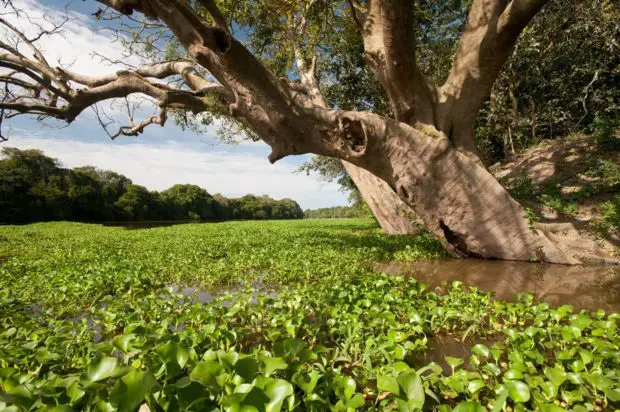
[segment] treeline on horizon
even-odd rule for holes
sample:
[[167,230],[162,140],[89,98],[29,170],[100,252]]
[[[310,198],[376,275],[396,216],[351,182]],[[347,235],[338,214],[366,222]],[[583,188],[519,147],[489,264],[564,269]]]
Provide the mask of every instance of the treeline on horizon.
[[361,218],[372,217],[366,209],[355,205],[351,206],[340,206],[321,208],[312,210],[308,209],[304,211],[304,217],[308,219],[344,218]]
[[144,220],[199,220],[216,221],[240,219],[300,219],[304,217],[303,209],[292,199],[275,200],[267,196],[246,195],[240,198],[227,198],[220,194],[212,195],[199,186],[187,184],[177,184],[162,192],[150,191],[144,187],[136,184],[121,174],[88,166],[71,169],[62,168],[57,160],[46,156],[40,150],[23,150],[7,147],[2,149],[0,159],[0,223],[13,224],[61,220],[91,222]]

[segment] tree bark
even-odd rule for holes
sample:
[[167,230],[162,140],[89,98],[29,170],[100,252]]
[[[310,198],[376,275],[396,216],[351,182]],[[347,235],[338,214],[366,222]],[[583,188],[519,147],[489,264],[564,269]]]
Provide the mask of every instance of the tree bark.
[[581,236],[569,227],[553,225],[540,225],[528,221],[524,210],[486,169],[477,162],[453,147],[446,137],[433,138],[398,122],[375,123],[373,119],[366,119],[367,133],[384,133],[389,136],[380,146],[366,149],[389,154],[382,156],[364,156],[356,160],[364,167],[387,182],[405,203],[413,207],[426,228],[433,232],[451,254],[461,257],[496,258],[510,260],[541,261],[564,264],[615,261],[597,253],[596,245]]
[[371,173],[346,161],[342,161],[343,165],[358,188],[380,226],[388,234],[398,234],[402,235],[415,234],[420,231],[414,225],[411,221],[416,219],[415,212],[401,200],[395,192],[389,187],[387,183],[375,176]]
[[[360,192],[362,197],[367,204],[380,226],[386,234],[414,234],[419,232],[410,220],[414,218],[415,212],[401,200],[398,196],[386,183],[369,172],[344,160],[340,161]],[[307,95],[309,100],[316,106],[327,108],[326,102],[320,90],[319,84],[316,73],[316,57],[308,64],[304,57],[298,40],[304,37],[307,22],[305,14],[301,14],[299,22],[293,21],[290,30],[291,41],[294,46],[294,54],[297,68],[300,78],[300,85]]]

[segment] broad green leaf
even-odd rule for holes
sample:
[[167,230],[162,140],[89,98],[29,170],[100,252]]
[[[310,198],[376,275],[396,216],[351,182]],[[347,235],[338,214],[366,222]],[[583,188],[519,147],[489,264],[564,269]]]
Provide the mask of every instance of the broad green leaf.
[[204,386],[197,382],[190,382],[188,378],[186,381],[187,383],[180,386],[177,381],[177,387],[176,392],[180,407],[185,410],[189,408],[189,406],[201,400],[206,400],[209,396],[209,392],[205,390]]
[[477,344],[472,347],[472,353],[473,353],[483,358],[488,358],[490,354],[490,350],[489,349],[486,345],[481,344]]
[[506,379],[513,380],[517,380],[522,378],[523,376],[522,372],[518,370],[514,369],[508,369],[504,374],[504,378]]
[[583,395],[580,387],[577,389],[573,391],[563,390],[561,392],[561,397],[568,405],[572,405],[576,403],[576,402],[580,402],[583,401]]
[[567,373],[567,379],[571,382],[577,385],[581,385],[585,382],[581,374],[577,373]]
[[167,362],[176,362],[179,367],[182,368],[185,366],[189,358],[189,351],[177,342],[167,342],[169,343],[159,345],[155,348],[158,353],[162,359]]
[[342,379],[342,384],[344,397],[348,400],[349,399],[355,394],[357,387],[356,383],[353,378],[352,378],[348,376],[343,376]]
[[486,386],[485,382],[481,380],[477,379],[478,380],[473,380],[468,383],[468,391],[473,394],[474,393]]
[[463,359],[454,357],[446,356],[444,357],[449,366],[453,369],[454,369],[463,364]]
[[493,405],[492,412],[498,412],[502,410],[509,396],[509,389],[505,388],[499,392],[499,395],[497,401],[496,399]]
[[287,368],[288,364],[282,358],[278,357],[267,357],[262,359],[262,361],[264,364],[263,372],[266,376],[270,376],[274,372],[277,370],[283,370]]
[[568,325],[563,327],[561,331],[563,339],[566,341],[571,341],[580,338],[582,335],[581,329],[574,325]]
[[358,393],[359,394],[357,394],[351,398],[347,404],[348,409],[357,409],[361,407],[365,402],[364,396],[363,395]]
[[396,397],[400,397],[400,389],[398,381],[394,378],[390,376],[384,375],[379,375],[377,378],[377,387],[379,391],[385,392],[389,392],[396,396]]
[[218,362],[214,361],[204,361],[197,364],[194,368],[190,374],[190,380],[193,381],[198,382],[207,387],[210,387],[217,383],[216,378],[224,369],[222,365]]
[[144,400],[146,395],[150,392],[151,388],[157,383],[155,378],[150,372],[136,371],[132,371],[116,381],[116,383],[110,394],[110,398],[113,403],[117,405],[120,411],[132,411],[138,407]]
[[547,398],[548,399],[552,400],[556,398],[558,394],[558,388],[553,382],[547,381],[540,385],[542,389],[544,394]]
[[234,371],[234,366],[237,361],[239,358],[239,354],[236,352],[230,352],[218,351],[217,354],[218,358],[223,366],[230,372]]
[[415,371],[411,370],[398,376],[397,380],[400,385],[403,394],[409,405],[422,410],[425,400],[425,393],[421,378]]
[[111,403],[102,400],[98,401],[95,407],[95,411],[100,412],[114,412],[117,410]]
[[488,363],[483,366],[483,370],[485,370],[489,372],[495,376],[499,376],[501,374],[501,370],[497,365],[497,364],[492,363]]
[[579,372],[583,370],[585,366],[583,361],[579,359],[575,360],[570,364],[571,369],[575,372]]
[[555,385],[559,388],[566,379],[567,379],[567,375],[566,372],[560,369],[556,368],[551,368],[547,367],[549,368],[545,368],[544,373],[547,378]]
[[81,399],[83,398],[86,393],[81,387],[78,382],[74,382],[66,389],[66,393],[72,403],[76,403]]
[[167,343],[158,345],[155,349],[165,365],[167,375],[170,377],[177,375],[183,368],[186,364],[189,358],[189,354],[188,350],[176,342],[169,342]]
[[303,374],[298,372],[293,375],[292,381],[304,391],[304,393],[308,394],[312,393],[317,384],[319,379],[321,375],[318,371],[314,370],[307,374]]
[[587,365],[592,362],[593,358],[593,353],[587,350],[581,349],[580,351],[579,349],[579,354],[584,364]]
[[266,396],[271,400],[265,407],[266,412],[280,412],[282,407],[283,402],[290,396],[293,396],[294,392],[293,386],[288,382],[284,380],[280,379],[275,379],[268,383],[265,388],[265,392]]
[[36,397],[28,386],[24,385],[18,385],[11,388],[6,394],[0,393],[0,401],[9,403],[13,403],[22,406],[26,409],[30,409],[30,407],[35,403]]
[[605,395],[613,402],[620,402],[620,388],[616,388],[612,389],[610,388],[605,390]]
[[239,375],[246,381],[251,381],[258,372],[259,368],[258,362],[254,358],[250,357],[240,358],[234,365],[235,372]]
[[38,348],[35,353],[35,356],[37,360],[41,363],[45,363],[49,361],[55,360],[59,358],[59,354],[49,352],[46,348]]
[[520,381],[511,381],[506,384],[509,391],[509,395],[512,400],[519,403],[523,403],[529,401],[530,397],[530,392],[528,386],[524,383]]
[[588,327],[592,322],[590,318],[584,315],[577,315],[571,318],[571,324],[581,330],[582,330]]
[[115,377],[120,376],[128,371],[128,368],[120,366],[118,363],[118,359],[114,357],[104,357],[95,361],[88,365],[85,375],[85,385],[87,386],[92,383],[107,379],[111,377]]
[[127,353],[129,350],[131,341],[135,339],[135,335],[133,334],[123,334],[125,335],[120,335],[115,337],[112,341],[113,346],[114,346],[120,350],[124,353]]
[[400,361],[398,361],[394,363],[394,368],[396,373],[398,374],[411,370],[411,368],[407,363]]
[[588,382],[598,390],[605,390],[613,386],[614,382],[610,378],[596,374],[591,373],[587,374],[582,374]]

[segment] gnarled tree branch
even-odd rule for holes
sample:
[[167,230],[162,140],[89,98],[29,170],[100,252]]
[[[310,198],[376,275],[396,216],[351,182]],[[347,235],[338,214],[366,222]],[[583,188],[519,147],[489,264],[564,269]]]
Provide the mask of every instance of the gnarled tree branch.
[[434,88],[421,72],[416,62],[415,26],[414,15],[414,2],[407,0],[370,0],[367,12],[363,15],[363,19],[359,19],[360,9],[353,4],[352,9],[359,21],[363,23],[361,31],[364,43],[364,57],[377,79],[387,92],[396,119],[413,125],[419,123],[426,125],[433,125],[433,114],[432,110],[435,92]]
[[445,133],[457,148],[473,157],[477,158],[473,133],[476,118],[494,83],[502,67],[512,53],[516,42],[521,32],[533,17],[548,0],[513,0],[509,2],[502,0],[474,0],[467,21],[452,68],[444,85],[440,88],[435,122],[439,130]]

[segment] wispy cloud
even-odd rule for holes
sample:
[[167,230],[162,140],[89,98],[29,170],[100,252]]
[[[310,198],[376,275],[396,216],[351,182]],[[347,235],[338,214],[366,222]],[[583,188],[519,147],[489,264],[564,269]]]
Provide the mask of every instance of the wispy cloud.
[[[60,33],[41,37],[36,43],[50,64],[61,66],[79,73],[95,76],[112,73],[122,66],[102,63],[100,57],[96,56],[94,52],[113,61],[123,61],[128,64],[138,65],[140,59],[124,56],[121,45],[113,41],[110,34],[103,31],[94,30],[89,24],[89,16],[73,11],[69,5],[65,10],[63,1],[58,1],[56,7],[52,7],[35,0],[14,0],[15,6],[23,12],[20,17],[10,14],[2,16],[29,37],[33,37],[40,33],[37,24],[48,29],[68,19],[64,24]],[[3,28],[0,32],[0,38],[6,38],[10,36],[10,32]],[[32,55],[22,43],[21,50],[28,56]]]

